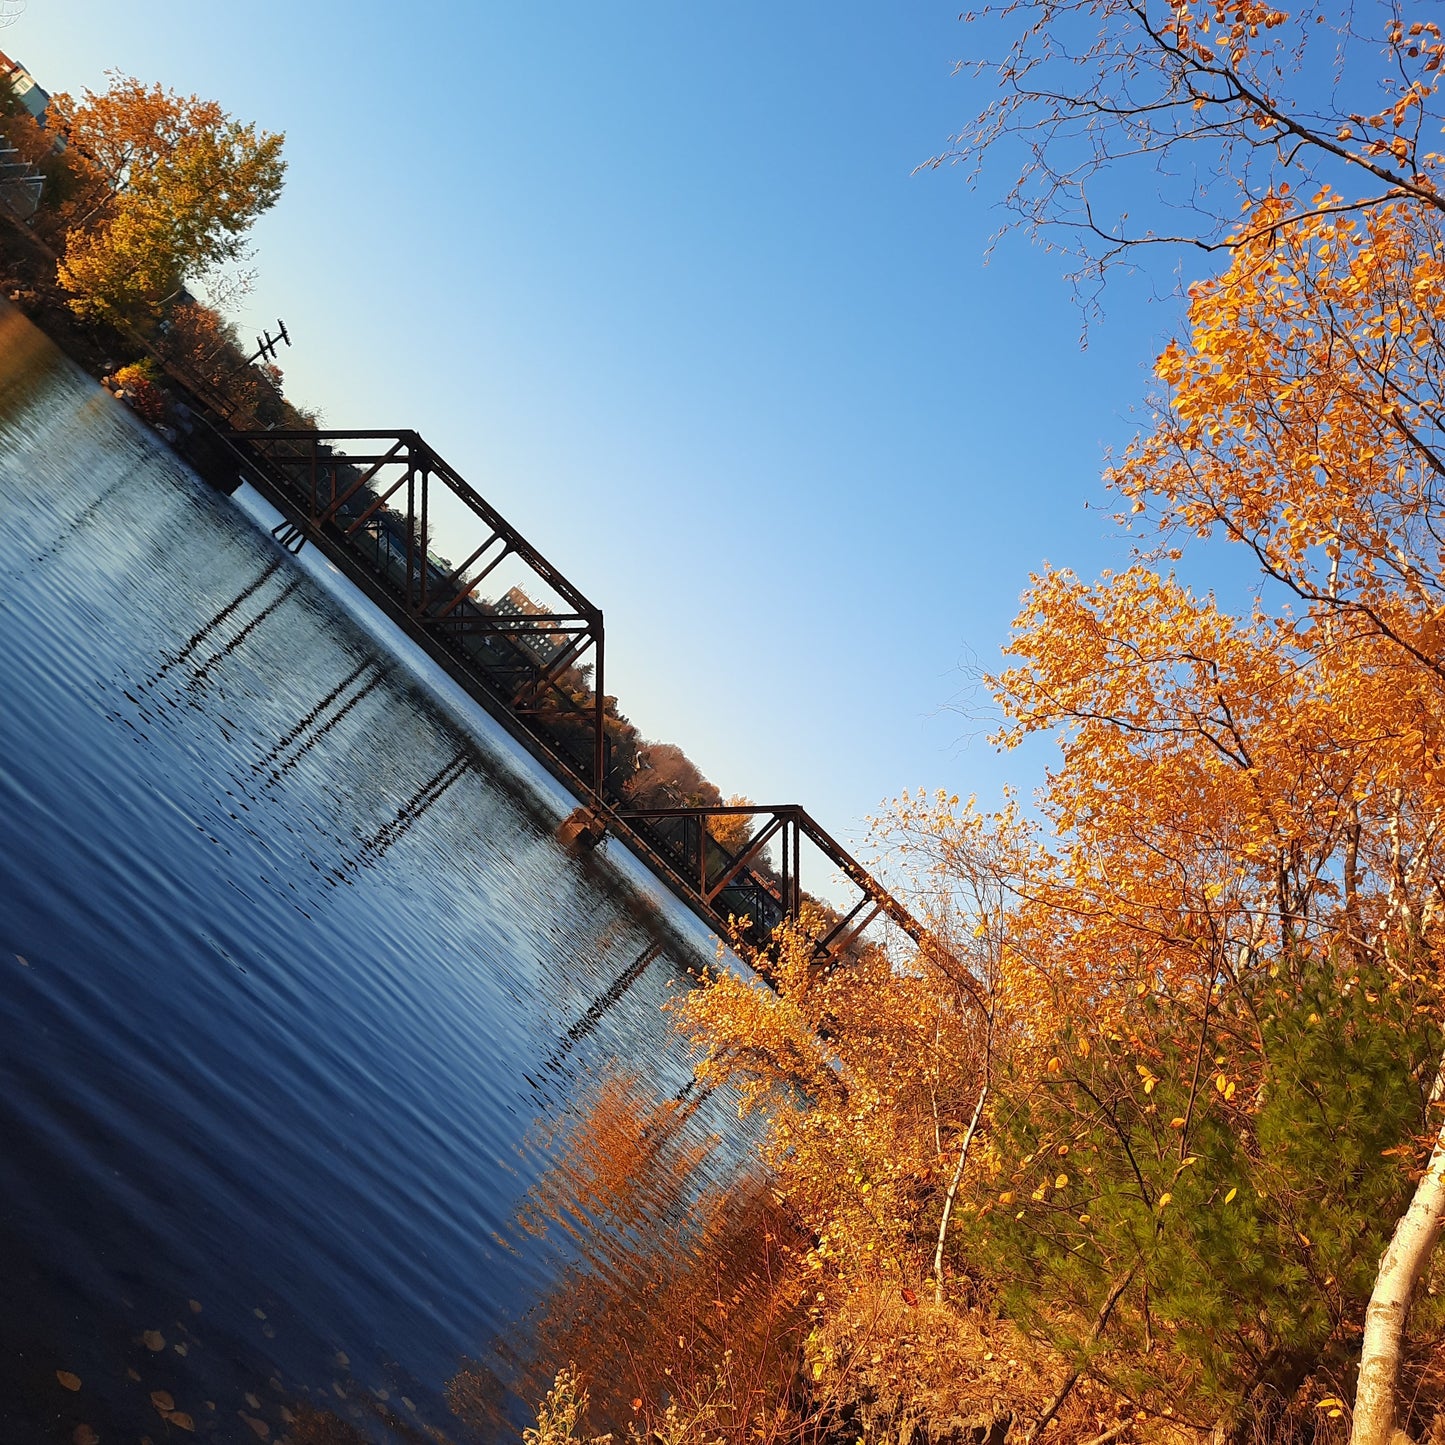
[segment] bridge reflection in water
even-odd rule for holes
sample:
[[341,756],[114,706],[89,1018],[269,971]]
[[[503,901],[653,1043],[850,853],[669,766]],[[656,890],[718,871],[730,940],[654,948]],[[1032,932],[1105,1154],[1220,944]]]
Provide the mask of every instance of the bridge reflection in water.
[[[227,432],[231,471],[216,479],[229,487],[239,471],[285,518],[276,535],[295,550],[309,540],[569,788],[582,806],[573,834],[586,844],[615,835],[723,937],[743,919],[743,938],[764,950],[778,925],[798,916],[804,901],[804,858],[851,895],[842,907],[829,913],[814,948],[821,965],[843,957],[878,919],[888,920],[921,947],[936,947],[919,921],[798,804],[639,808],[628,797],[629,769],[614,757],[605,702],[605,632],[602,612],[412,430]],[[719,820],[741,815],[755,831],[747,841],[728,846],[717,838]],[[466,556],[456,564],[435,551],[439,534]]]

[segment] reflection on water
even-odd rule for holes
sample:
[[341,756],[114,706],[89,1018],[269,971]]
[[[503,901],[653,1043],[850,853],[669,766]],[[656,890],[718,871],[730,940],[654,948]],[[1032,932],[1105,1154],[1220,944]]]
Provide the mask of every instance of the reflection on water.
[[[581,1104],[563,1126],[539,1125],[542,1148],[557,1162],[530,1188],[517,1213],[521,1227],[538,1236],[560,1233],[573,1242],[577,1255],[553,1285],[536,1315],[535,1352],[525,1360],[500,1352],[528,1381],[533,1398],[544,1395],[559,1361],[574,1363],[590,1383],[594,1419],[617,1428],[644,1398],[653,1405],[659,1384],[681,1392],[708,1386],[717,1363],[729,1354],[734,1380],[746,1382],[758,1400],[773,1398],[771,1383],[790,1372],[796,1348],[797,1263],[804,1243],[766,1183],[755,1174],[714,1180],[699,1193],[696,1181],[721,1141],[696,1126],[712,1095],[686,1086],[673,1097],[659,1098],[641,1076],[617,1071],[593,1079]],[[453,1408],[471,1421],[496,1398],[492,1369],[471,1361],[449,1386]]]
[[185,470],[102,391],[77,375],[14,313],[0,308],[0,1008],[6,1024],[0,1076],[0,1440],[486,1440],[514,1437],[543,1381],[570,1358],[601,1377],[620,1340],[646,1362],[688,1329],[683,1305],[747,1294],[727,1256],[769,1201],[743,1174],[733,1102],[694,1088],[690,1061],[662,1009],[707,948],[667,900],[638,893],[600,857],[570,858],[485,719],[463,734],[395,657],[381,653],[312,574]]

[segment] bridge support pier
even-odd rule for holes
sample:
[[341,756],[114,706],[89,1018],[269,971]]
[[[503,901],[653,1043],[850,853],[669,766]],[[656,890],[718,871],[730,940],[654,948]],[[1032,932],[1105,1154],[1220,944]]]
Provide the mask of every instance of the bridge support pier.
[[566,848],[589,850],[597,846],[606,835],[607,827],[605,818],[595,810],[584,806],[576,809],[559,825],[556,834],[559,842]]

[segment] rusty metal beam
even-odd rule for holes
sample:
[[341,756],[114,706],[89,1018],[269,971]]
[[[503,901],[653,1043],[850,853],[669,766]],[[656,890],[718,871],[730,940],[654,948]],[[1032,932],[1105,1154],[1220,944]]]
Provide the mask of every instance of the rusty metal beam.
[[[775,817],[748,845],[715,882],[704,888],[704,896],[707,902],[712,903],[723,889],[737,877],[785,825],[785,820]],[[703,833],[707,832],[704,824]]]

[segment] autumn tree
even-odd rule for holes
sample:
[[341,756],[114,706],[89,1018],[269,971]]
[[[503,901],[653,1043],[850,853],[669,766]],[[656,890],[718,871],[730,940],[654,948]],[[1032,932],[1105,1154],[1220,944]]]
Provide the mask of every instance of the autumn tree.
[[714,806],[723,802],[720,791],[675,744],[657,742],[645,744],[644,762],[627,785],[628,800],[637,807]]
[[114,72],[104,93],[83,92],[78,101],[63,93],[52,98],[49,121],[81,168],[58,279],[74,294],[73,306],[81,315],[108,315],[133,320],[147,319],[186,284],[242,257],[250,226],[278,199],[286,166],[280,155],[284,138],[231,118],[217,103],[189,97]]
[[[1351,212],[1324,190],[1300,206],[1272,198],[1245,215],[1227,272],[1191,290],[1189,339],[1168,347],[1157,368],[1167,389],[1152,430],[1134,446],[1110,478],[1136,516],[1158,523],[1160,546],[1127,571],[1090,585],[1059,571],[1036,578],[1011,649],[1016,665],[996,680],[1014,731],[1062,730],[1063,762],[1048,791],[1060,862],[1036,896],[1069,922],[1068,949],[1075,986],[1105,1014],[1130,982],[1202,1005],[1221,986],[1246,1003],[1258,968],[1281,968],[1305,990],[1329,959],[1353,960],[1360,976],[1384,969],[1438,1013],[1445,767],[1445,674],[1437,637],[1445,607],[1441,516],[1442,216],[1404,199]],[[1409,1206],[1393,1229],[1365,1315],[1354,1439],[1382,1445],[1394,1427],[1407,1312],[1445,1215],[1445,1155],[1439,1061],[1414,1080],[1416,1116],[1391,1148],[1421,1169]],[[1268,579],[1243,616],[1192,592],[1165,569],[1202,538],[1246,547]]]
[[[1082,260],[1077,277],[1098,277],[1137,246],[1160,241],[1229,257],[1228,273],[1191,292],[1192,345],[1176,345],[1160,361],[1160,379],[1172,390],[1159,425],[1116,475],[1116,482],[1141,510],[1156,507],[1167,530],[1233,540],[1248,548],[1298,611],[1260,605],[1244,620],[1218,611],[1146,567],[1092,589],[1061,574],[1040,578],[1022,634],[1031,668],[1017,669],[1002,681],[1023,727],[1074,727],[1073,757],[1051,789],[1079,876],[1097,896],[1094,912],[1127,917],[1150,963],[1189,957],[1186,941],[1167,925],[1169,890],[1121,886],[1122,866],[1171,883],[1183,918],[1212,939],[1202,978],[1257,958],[1264,939],[1296,962],[1321,947],[1346,947],[1363,960],[1386,952],[1409,973],[1436,969],[1439,685],[1441,30],[1430,6],[1383,2],[1333,9],[1307,3],[1290,11],[1254,0],[1016,0],[971,16],[1001,48],[978,67],[1000,82],[997,97],[939,161],[980,162],[990,151],[1023,157],[1008,199],[1017,219]],[[1445,1141],[1437,1139],[1387,1253],[1370,1306],[1354,1421],[1356,1441],[1383,1445],[1392,1428],[1404,1321],[1417,1280],[1445,1220]],[[1100,777],[1184,790],[1169,849],[1126,847],[1155,830],[1110,801]],[[1205,888],[1216,885],[1231,903],[1196,912]],[[1141,638],[1125,618],[1141,606],[1151,625]],[[1271,699],[1263,669],[1274,668],[1282,691]],[[1206,883],[1209,849],[1221,871]],[[1073,624],[1050,645],[1047,630]]]
[[[716,841],[735,855],[740,854],[751,840],[753,832],[752,818],[746,813],[716,815],[708,818],[707,827],[710,834]],[[732,794],[723,801],[729,806],[740,807],[751,807],[751,800],[740,794]]]
[[[1445,518],[1440,517],[1442,242],[1434,212],[1404,203],[1342,213],[1322,194],[1311,207],[1275,199],[1245,216],[1229,270],[1191,294],[1189,334],[1160,358],[1161,410],[1110,478],[1134,523],[1158,525],[1133,566],[1090,583],[1056,570],[1035,578],[995,689],[1010,719],[1003,741],[1050,732],[1062,748],[1043,800],[1048,835],[917,799],[902,808],[894,856],[949,947],[920,962],[820,973],[784,954],[770,991],[724,977],[689,1008],[717,1068],[773,1091],[779,1175],[818,1238],[823,1373],[839,1362],[829,1327],[887,1279],[929,1281],[927,1239],[953,1214],[940,1261],[974,1273],[1020,1323],[1055,1342],[1054,1384],[1032,1404],[1035,1435],[1090,1383],[1159,1417],[1235,1435],[1291,1404],[1291,1391],[1320,1367],[1343,1373],[1362,1338],[1353,1432],[1371,1443],[1394,1427],[1409,1344],[1404,1328],[1439,1226],[1442,1169],[1440,927],[1445,915],[1445,698],[1438,632],[1445,616]],[[1174,575],[1187,548],[1243,545],[1265,574],[1258,593],[1233,610]],[[946,990],[988,978],[993,1047]],[[949,1141],[966,1163],[983,1083],[982,1142],[950,1208]],[[952,1124],[929,1148],[930,1098]],[[937,970],[946,955],[968,964],[955,980]],[[1417,1340],[1439,1327],[1416,1311]]]
[[[951,1243],[950,1224],[986,1097],[992,1022],[980,982],[993,976],[989,960],[1001,914],[970,915],[969,929],[949,947],[933,946],[905,963],[868,946],[837,968],[820,968],[812,941],[827,925],[827,914],[809,902],[798,919],[779,928],[764,965],[768,983],[725,970],[679,1004],[680,1021],[702,1050],[699,1078],[739,1089],[745,1109],[760,1114],[767,1124],[764,1152],[778,1191],[814,1242],[804,1261],[812,1276],[807,1305],[812,1324],[805,1349],[811,1428],[824,1434],[864,1397],[879,1429],[928,1418],[924,1398],[955,1392],[959,1365],[978,1336],[961,1336],[945,1297],[942,1262]],[[930,1337],[925,1356],[912,1354],[919,1329]],[[982,1346],[971,1353],[984,1374]]]

